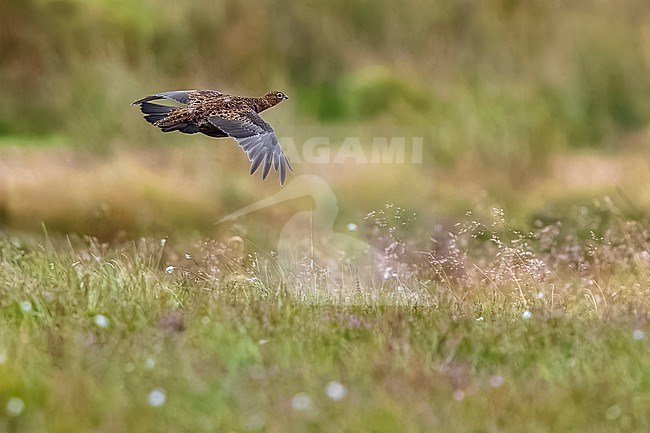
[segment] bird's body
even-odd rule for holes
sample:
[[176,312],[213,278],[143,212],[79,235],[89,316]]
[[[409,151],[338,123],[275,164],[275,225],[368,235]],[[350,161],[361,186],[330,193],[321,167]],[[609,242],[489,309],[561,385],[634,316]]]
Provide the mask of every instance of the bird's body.
[[[281,185],[285,182],[287,169],[291,170],[290,164],[279,143],[271,126],[260,117],[259,113],[278,104],[288,97],[283,92],[270,92],[261,97],[246,97],[229,95],[215,90],[189,90],[165,92],[151,95],[134,102],[145,115],[144,119],[164,132],[177,131],[188,134],[201,133],[214,138],[231,137],[236,139],[251,161],[251,175],[261,166],[264,180],[272,167],[279,173]],[[161,105],[150,101],[165,99],[177,102],[180,106]]]

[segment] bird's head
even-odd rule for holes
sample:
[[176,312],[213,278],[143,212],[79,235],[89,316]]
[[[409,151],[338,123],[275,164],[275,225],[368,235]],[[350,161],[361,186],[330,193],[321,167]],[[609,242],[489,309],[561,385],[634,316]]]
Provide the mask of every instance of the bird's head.
[[288,96],[284,93],[280,91],[272,91],[270,92],[269,92],[263,97],[270,106],[273,106],[278,104],[284,100],[288,99]]

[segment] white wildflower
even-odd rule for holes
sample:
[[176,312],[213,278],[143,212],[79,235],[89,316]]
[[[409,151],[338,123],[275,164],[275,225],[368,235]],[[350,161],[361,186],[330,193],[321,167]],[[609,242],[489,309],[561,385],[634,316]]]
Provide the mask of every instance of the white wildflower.
[[7,402],[6,407],[6,411],[8,415],[13,416],[18,416],[23,412],[24,408],[24,402],[21,398],[15,397],[11,397]]
[[101,328],[108,328],[110,323],[109,319],[105,316],[102,314],[99,314],[95,315],[93,320],[96,325]]
[[347,389],[344,385],[337,381],[330,381],[325,388],[325,392],[328,398],[332,400],[337,401],[341,400],[345,397],[347,393]]
[[291,405],[294,410],[303,411],[312,408],[313,404],[311,397],[305,393],[298,393],[293,397],[291,401]]
[[158,407],[164,404],[166,400],[166,393],[164,389],[160,388],[154,388],[148,395],[148,404],[153,407]]

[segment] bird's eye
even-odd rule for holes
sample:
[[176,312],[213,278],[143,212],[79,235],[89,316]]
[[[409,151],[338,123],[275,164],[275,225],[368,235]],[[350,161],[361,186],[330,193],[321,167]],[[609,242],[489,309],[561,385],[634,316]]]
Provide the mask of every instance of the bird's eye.
[[277,98],[282,99],[284,98],[284,94],[282,92],[278,92],[276,95]]

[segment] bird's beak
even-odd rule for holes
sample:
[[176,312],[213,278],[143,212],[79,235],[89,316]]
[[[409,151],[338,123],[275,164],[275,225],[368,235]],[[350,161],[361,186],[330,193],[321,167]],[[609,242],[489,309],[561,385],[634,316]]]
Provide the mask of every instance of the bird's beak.
[[285,93],[284,98],[286,100],[290,99],[289,98]]

